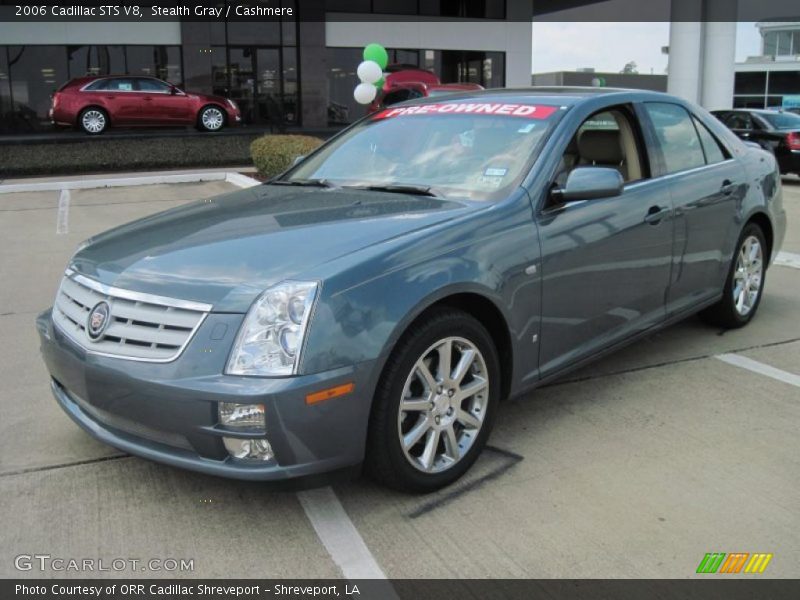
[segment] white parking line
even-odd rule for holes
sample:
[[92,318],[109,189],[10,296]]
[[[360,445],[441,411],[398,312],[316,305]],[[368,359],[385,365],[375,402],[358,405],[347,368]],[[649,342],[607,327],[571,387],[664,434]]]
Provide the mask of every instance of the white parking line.
[[67,234],[69,229],[69,217],[70,193],[69,189],[63,189],[60,193],[57,213],[56,234],[61,235]]
[[0,185],[0,194],[45,191],[54,191],[74,189],[88,189],[110,187],[125,187],[145,185],[206,182],[211,181],[224,181],[239,187],[251,187],[260,185],[260,181],[237,172],[213,171],[203,172],[177,173],[164,173],[152,175],[127,175],[119,177],[100,178],[96,179],[89,178],[76,180],[33,182]]
[[800,254],[783,251],[781,251],[776,255],[774,263],[775,265],[784,266],[800,269]]
[[317,535],[333,560],[347,579],[387,579],[385,575],[347,514],[331,487],[326,487],[298,492],[298,498]]
[[716,358],[731,365],[739,367],[795,386],[800,387],[800,375],[781,370],[761,362],[736,354],[727,353],[715,356]]

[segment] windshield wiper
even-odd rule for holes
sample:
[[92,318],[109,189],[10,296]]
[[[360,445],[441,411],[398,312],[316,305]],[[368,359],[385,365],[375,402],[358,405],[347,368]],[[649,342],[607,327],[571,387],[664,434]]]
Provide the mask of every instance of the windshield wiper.
[[282,180],[273,180],[266,183],[272,185],[302,186],[311,187],[321,187],[326,188],[335,187],[329,181],[323,178],[324,179],[304,179]]
[[369,184],[371,185],[353,186],[342,186],[353,189],[376,191],[380,191],[392,193],[427,196],[434,197],[442,197],[433,190],[432,187],[428,186],[409,184]]

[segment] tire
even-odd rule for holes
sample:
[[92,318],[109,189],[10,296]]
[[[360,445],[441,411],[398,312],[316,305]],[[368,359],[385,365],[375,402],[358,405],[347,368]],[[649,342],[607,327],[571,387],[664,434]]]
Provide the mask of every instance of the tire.
[[[708,323],[726,328],[739,328],[750,322],[755,315],[761,300],[765,283],[768,249],[763,231],[756,223],[748,223],[740,234],[725,283],[722,299],[716,304],[702,311],[699,315]],[[747,286],[747,291],[743,290],[742,285]]]
[[109,119],[107,114],[103,109],[96,107],[89,107],[81,111],[78,120],[78,125],[85,134],[92,135],[99,135],[105,131],[109,125]]
[[225,111],[217,106],[210,105],[202,108],[198,115],[197,126],[201,131],[212,132],[221,130],[225,124]]
[[[423,493],[431,492],[455,482],[472,466],[485,445],[491,430],[501,391],[498,353],[486,328],[469,314],[455,309],[443,308],[431,311],[404,334],[388,360],[378,385],[370,418],[365,465],[367,473],[380,483],[401,491]],[[445,379],[441,359],[450,348],[451,375]],[[404,397],[406,410],[401,411],[401,401]],[[410,441],[406,446],[400,438]]]

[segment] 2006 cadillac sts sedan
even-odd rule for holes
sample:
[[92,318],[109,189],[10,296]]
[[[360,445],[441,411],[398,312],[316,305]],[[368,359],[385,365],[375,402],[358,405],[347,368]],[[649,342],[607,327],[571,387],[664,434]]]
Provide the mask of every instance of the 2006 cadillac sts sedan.
[[275,481],[364,467],[381,482],[405,490],[427,492],[453,482],[471,467],[485,444],[501,400],[527,391],[635,338],[697,312],[722,328],[746,325],[757,312],[769,263],[783,240],[785,225],[779,174],[772,155],[745,145],[706,111],[669,95],[615,90],[538,88],[475,92],[396,105],[362,119],[269,183],[147,217],[88,240],[70,260],[52,309],[39,316],[37,324],[55,398],[69,416],[96,438],[134,455],[206,473],[245,479]]

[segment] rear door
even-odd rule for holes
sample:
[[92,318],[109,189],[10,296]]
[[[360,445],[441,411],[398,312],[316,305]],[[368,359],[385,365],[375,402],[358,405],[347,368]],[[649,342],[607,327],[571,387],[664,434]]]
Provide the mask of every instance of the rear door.
[[740,166],[702,120],[679,104],[666,102],[645,102],[642,107],[657,142],[655,168],[659,177],[668,181],[674,209],[673,219],[675,232],[672,275],[667,298],[667,315],[671,316],[718,297],[722,290],[737,234],[737,207],[741,205],[746,191],[746,177]]
[[112,123],[116,125],[134,125],[141,124],[143,95],[135,89],[134,78],[114,78],[107,80],[103,88],[96,93],[100,95],[104,105],[108,110]]

